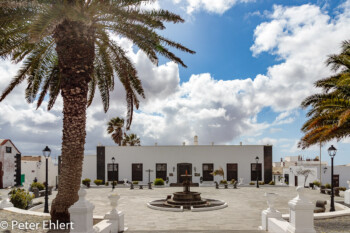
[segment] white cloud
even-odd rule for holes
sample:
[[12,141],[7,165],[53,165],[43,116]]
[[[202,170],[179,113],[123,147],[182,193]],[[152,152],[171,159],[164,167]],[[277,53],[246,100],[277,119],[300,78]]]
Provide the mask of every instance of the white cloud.
[[[117,38],[118,43],[128,51],[128,55],[135,64],[144,87],[147,99],[141,101],[140,110],[135,113],[131,131],[140,135],[142,145],[152,145],[156,141],[161,145],[179,145],[184,141],[192,144],[194,135],[199,135],[199,144],[228,144],[240,137],[258,137],[266,128],[273,132],[276,126],[292,122],[297,116],[295,111],[305,97],[314,92],[313,82],[332,73],[323,64],[328,54],[339,52],[340,41],[350,38],[350,32],[347,28],[350,22],[349,8],[344,8],[333,20],[316,5],[304,5],[297,7],[275,6],[268,16],[268,21],[260,24],[254,32],[255,39],[251,49],[256,56],[264,52],[270,53],[280,59],[281,63],[268,68],[267,73],[257,75],[254,79],[226,80],[215,80],[210,73],[193,74],[188,81],[180,83],[179,68],[175,63],[169,62],[158,67],[154,66],[142,51],[134,52],[132,44],[129,40]],[[24,83],[4,101],[0,103],[0,132],[3,137],[14,138],[30,152],[36,148],[43,148],[42,144],[60,145],[61,139],[62,99],[58,99],[56,106],[51,112],[47,112],[43,107],[36,111],[34,106],[26,104],[24,100]],[[98,93],[87,113],[87,137],[86,149],[88,154],[95,153],[95,147],[100,141],[104,144],[114,144],[106,133],[106,123],[113,116],[126,116],[125,91],[117,81],[115,90],[111,95],[111,105],[108,114],[104,113]],[[269,107],[280,114],[272,124],[257,123],[257,115],[264,107]],[[3,61],[0,66],[2,77],[0,81],[1,90],[8,83],[18,67]],[[275,144],[281,142],[277,139],[263,137],[261,143]],[[200,8],[207,8],[204,0],[199,3]],[[238,1],[228,1],[224,4],[232,4]]]
[[211,13],[222,14],[231,8],[238,3],[244,3],[253,2],[256,0],[214,0],[216,1],[210,0],[173,0],[173,3],[178,4],[185,4],[187,13],[190,14],[197,11],[203,10]]

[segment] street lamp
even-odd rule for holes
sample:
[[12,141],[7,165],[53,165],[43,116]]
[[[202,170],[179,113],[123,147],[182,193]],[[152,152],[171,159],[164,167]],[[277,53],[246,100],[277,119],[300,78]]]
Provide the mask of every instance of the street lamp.
[[259,188],[259,184],[258,171],[258,165],[259,159],[258,155],[255,159],[256,161],[256,165],[255,169],[256,173],[256,187]]
[[115,183],[114,178],[115,180],[114,173],[114,165],[115,159],[116,158],[112,157],[112,167],[113,165],[112,172],[112,190],[116,189],[115,188],[115,184],[114,181]]
[[331,205],[330,212],[331,212],[335,211],[334,202],[334,187],[333,170],[333,160],[336,154],[337,150],[332,144],[331,146],[328,150],[329,155],[331,158]]
[[50,157],[51,151],[49,147],[47,146],[46,146],[43,151],[43,155],[45,156],[46,160],[46,174],[45,191],[45,200],[44,213],[49,213],[48,204],[48,158]]

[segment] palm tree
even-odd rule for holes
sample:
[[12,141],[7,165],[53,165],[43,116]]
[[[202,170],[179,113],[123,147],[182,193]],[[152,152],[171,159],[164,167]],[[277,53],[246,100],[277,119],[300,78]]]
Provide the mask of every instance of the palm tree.
[[107,124],[108,126],[107,130],[108,134],[112,134],[111,136],[115,143],[121,146],[121,144],[123,137],[123,132],[122,128],[124,127],[124,119],[117,117],[116,118],[112,118]]
[[305,134],[299,142],[298,146],[304,149],[312,145],[320,143],[322,144],[334,139],[340,140],[350,135],[350,41],[344,41],[342,45],[342,52],[338,55],[331,55],[327,61],[327,65],[331,65],[332,70],[336,71],[340,70],[340,72],[330,77],[316,82],[315,86],[323,89],[323,93],[315,94],[308,97],[302,102],[302,107],[305,108],[312,107],[307,114],[309,118],[303,125],[302,130]]
[[144,91],[133,64],[118,43],[110,37],[116,35],[128,38],[139,48],[146,53],[149,58],[156,65],[158,61],[158,55],[162,55],[186,67],[182,60],[168,50],[167,46],[175,48],[185,52],[195,53],[185,47],[158,34],[159,30],[165,29],[164,22],[180,23],[184,21],[181,17],[166,10],[142,10],[141,4],[151,2],[151,0],[110,0],[106,1],[98,0],[1,0],[0,5],[0,57],[5,58],[10,58],[16,63],[23,61],[23,65],[0,97],[0,102],[18,85],[26,80],[28,84],[25,93],[26,100],[30,103],[36,102],[38,108],[48,95],[48,111],[52,108],[59,94],[63,97],[63,129],[61,154],[62,158],[59,189],[56,198],[52,203],[51,218],[52,222],[70,222],[68,208],[78,200],[78,191],[80,187],[86,130],[86,109],[92,102],[97,87],[102,97],[104,111],[108,111],[109,103],[109,94],[114,88],[114,75],[118,76],[126,91],[126,99],[128,108],[126,129],[129,129],[132,121],[133,107],[139,108],[138,95],[144,98]]
[[136,134],[129,134],[129,135],[124,133],[124,137],[122,141],[122,145],[125,146],[141,146],[140,142],[140,138],[138,138]]

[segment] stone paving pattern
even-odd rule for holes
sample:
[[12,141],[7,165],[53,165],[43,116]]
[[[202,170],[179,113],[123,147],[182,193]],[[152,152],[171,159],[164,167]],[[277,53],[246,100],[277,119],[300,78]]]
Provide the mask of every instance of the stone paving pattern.
[[[204,212],[168,212],[149,209],[145,204],[149,201],[163,198],[172,193],[181,190],[181,188],[156,188],[152,190],[145,189],[141,190],[137,189],[133,190],[126,188],[117,188],[116,190],[121,196],[119,201],[118,210],[124,211],[125,217],[125,225],[130,229],[126,232],[134,233],[159,232],[184,232],[188,233],[193,232],[228,232],[241,232],[252,233],[256,231],[261,222],[261,211],[267,208],[266,200],[264,196],[264,192],[274,192],[280,194],[275,204],[276,208],[283,213],[289,213],[288,202],[297,195],[294,187],[271,187],[263,186],[259,189],[252,187],[243,187],[236,189],[221,189],[217,190],[213,187],[206,187],[192,188],[193,191],[202,192],[201,196],[225,201],[229,204],[227,208],[220,210]],[[107,197],[111,190],[111,188],[91,188],[87,190],[87,199],[96,206],[93,214],[102,216],[110,210],[109,201]],[[315,225],[318,232],[350,232],[350,216],[321,220],[315,220]],[[38,217],[14,214],[7,211],[0,211],[0,221],[14,219],[18,221],[42,222],[43,217]],[[331,200],[329,195],[321,194],[316,190],[306,190],[307,196],[312,200]],[[24,232],[22,231],[6,231],[9,232]],[[48,232],[43,230],[34,232]],[[336,197],[337,201],[343,198]],[[44,201],[39,198],[35,201]],[[50,198],[54,198],[53,194]]]

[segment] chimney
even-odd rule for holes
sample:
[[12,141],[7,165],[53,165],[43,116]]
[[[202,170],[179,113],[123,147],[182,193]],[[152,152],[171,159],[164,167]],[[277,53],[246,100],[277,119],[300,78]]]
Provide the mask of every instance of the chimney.
[[240,146],[242,146],[242,142],[240,142]]
[[214,146],[214,142],[212,142],[211,145]]
[[156,141],[155,146],[158,146],[158,143]]
[[185,146],[185,144],[187,143],[183,142],[183,146]]
[[196,136],[198,135],[194,136],[194,145],[198,145],[198,136]]

